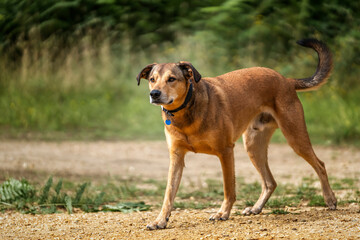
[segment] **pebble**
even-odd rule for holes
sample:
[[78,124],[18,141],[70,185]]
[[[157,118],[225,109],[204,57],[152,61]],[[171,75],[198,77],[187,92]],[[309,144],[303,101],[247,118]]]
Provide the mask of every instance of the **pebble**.
[[[211,222],[207,220],[208,214],[204,211],[190,209],[188,214],[184,211],[179,212],[173,219],[168,229],[156,231],[146,231],[145,225],[143,224],[145,213],[123,214],[119,213],[95,214],[74,214],[70,216],[66,214],[42,215],[25,215],[17,213],[7,214],[0,214],[0,218],[7,221],[0,222],[0,239],[15,239],[21,236],[25,239],[33,238],[36,239],[70,239],[75,237],[78,239],[103,239],[119,239],[123,238],[152,239],[191,239],[246,239],[273,238],[322,239],[339,238],[344,237],[345,231],[347,239],[357,239],[360,229],[358,226],[360,216],[347,208],[332,212],[323,212],[300,213],[297,219],[298,223],[290,216],[280,216],[275,219],[271,218],[259,221],[255,216],[250,218],[235,216],[228,221]],[[26,228],[25,224],[30,224]],[[331,225],[331,230],[327,227]],[[106,227],[103,225],[107,222]],[[261,226],[257,224],[261,222]]]

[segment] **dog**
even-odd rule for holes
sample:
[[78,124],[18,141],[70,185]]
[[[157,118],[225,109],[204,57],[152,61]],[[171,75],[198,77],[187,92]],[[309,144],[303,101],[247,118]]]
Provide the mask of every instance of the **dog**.
[[181,179],[184,166],[184,157],[187,152],[203,153],[215,155],[220,159],[223,176],[224,200],[218,212],[210,216],[210,220],[227,220],[236,199],[235,192],[234,151],[235,142],[242,136],[245,148],[253,164],[261,176],[262,182],[262,192],[255,205],[244,209],[243,215],[259,214],[267,201],[277,186],[268,165],[267,150],[270,139],[275,130],[279,127],[293,150],[313,167],[320,180],[324,199],[329,209],[336,210],[337,201],[329,183],[324,163],[318,159],[313,150],[306,127],[302,105],[296,92],[313,90],[324,84],[330,75],[332,68],[332,54],[324,43],[315,39],[304,39],[297,42],[298,44],[315,50],[318,54],[319,61],[315,74],[311,77],[300,79],[287,78],[269,68],[255,67],[237,70],[215,77],[207,77],[203,78],[191,63],[182,61],[177,63],[149,64],[137,75],[137,82],[139,86],[141,78],[149,80],[150,98],[151,103],[162,107],[162,118],[165,124],[165,134],[170,156],[170,162],[167,185],[164,200],[161,211],[155,221],[146,226],[150,230],[166,228]]

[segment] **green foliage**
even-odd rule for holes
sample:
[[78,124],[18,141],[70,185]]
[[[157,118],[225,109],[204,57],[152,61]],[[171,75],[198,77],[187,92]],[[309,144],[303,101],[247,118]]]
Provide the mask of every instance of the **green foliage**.
[[246,206],[250,206],[254,205],[258,197],[261,193],[261,185],[257,182],[245,184],[244,180],[243,179],[239,179],[240,183],[236,186],[238,186],[237,193],[238,199],[242,199],[245,200],[245,204]]
[[23,200],[30,199],[34,197],[35,191],[34,187],[31,185],[25,180],[24,179],[20,181],[15,179],[11,178],[1,184],[0,189],[0,194],[1,198],[0,198],[2,202],[12,203],[18,200]]
[[[157,202],[159,208],[162,201],[166,185],[166,181],[133,179],[116,181],[110,180],[105,185],[93,186],[89,183],[78,184],[71,182],[65,182],[61,179],[52,187],[52,177],[50,177],[43,187],[34,187],[25,180],[19,181],[11,178],[0,185],[0,210],[13,209],[26,213],[39,214],[48,214],[55,213],[61,210],[71,213],[81,210],[85,212],[116,211],[127,213],[135,211],[147,211],[151,208],[143,201]],[[301,184],[297,186],[290,184],[280,184],[272,195],[265,207],[271,209],[271,214],[288,214],[287,207],[297,207],[302,205],[311,206],[326,206],[321,195],[321,190],[313,186],[319,180],[310,178],[304,178]],[[199,209],[219,207],[223,197],[222,182],[218,180],[207,180],[205,185],[191,184],[185,188],[181,186],[177,195],[179,199],[175,200],[174,207],[184,209]],[[348,178],[341,179],[331,178],[330,182],[341,205],[360,202],[360,193],[359,189],[360,183],[358,179]],[[242,209],[246,206],[253,206],[260,195],[261,187],[259,183],[246,183],[241,179],[237,179],[237,196],[238,208]],[[44,189],[47,189],[46,198],[41,205],[39,200],[44,198]]]
[[[145,86],[136,87],[135,77],[143,66],[152,62],[174,62],[182,60],[190,60],[203,76],[214,76],[235,69],[260,65],[273,68],[288,77],[307,77],[314,72],[316,65],[315,53],[295,45],[295,40],[306,37],[316,37],[328,43],[334,55],[335,67],[329,83],[317,92],[299,94],[304,105],[308,128],[313,142],[324,144],[360,144],[360,130],[358,122],[360,118],[359,76],[360,72],[360,19],[356,15],[360,10],[359,1],[341,0],[320,1],[306,0],[285,2],[277,0],[261,1],[189,1],[179,1],[79,0],[2,0],[0,4],[0,129],[2,138],[59,139],[163,139],[163,124],[157,106],[150,107],[148,101],[148,91]],[[278,132],[275,136],[276,141],[284,141]]]
[[53,179],[51,176],[46,183],[43,189],[42,193],[40,197],[39,203],[40,205],[45,203],[48,200],[49,194],[50,189],[52,185]]
[[[296,207],[300,205],[315,206],[326,206],[323,196],[321,195],[321,190],[313,186],[319,180],[311,178],[304,178],[301,184],[297,186],[290,184],[284,185],[280,183],[264,207],[275,208]],[[358,188],[360,183],[358,179],[347,178],[339,179],[332,178],[330,181],[336,196],[338,190],[344,190],[348,191],[347,196],[337,200],[342,204],[353,202],[358,202],[358,197],[355,190]],[[243,201],[240,205],[242,208],[246,206],[253,206],[258,199],[261,189],[260,185],[258,183],[254,183],[238,187],[238,199]]]
[[207,179],[206,182],[206,187],[204,188],[199,189],[195,189],[192,191],[187,191],[185,192],[180,189],[180,193],[178,195],[180,198],[185,199],[192,197],[197,198],[202,198],[210,200],[221,200],[223,197],[224,192],[223,191],[223,186],[221,181],[216,181],[211,179]]
[[63,181],[64,180],[60,179],[57,184],[55,188],[56,196],[59,196],[61,189],[63,185]]
[[80,203],[81,198],[84,192],[86,187],[87,187],[87,183],[85,183],[81,185],[80,186],[77,191],[76,194],[74,201],[74,204]]
[[[88,183],[84,183],[78,186],[74,194],[73,193],[75,186],[74,184],[66,184],[72,187],[69,189],[63,189],[63,179],[59,180],[54,189],[52,187],[53,179],[51,176],[40,190],[31,185],[25,180],[20,181],[14,179],[10,179],[4,182],[0,186],[0,210],[9,209],[15,209],[25,213],[38,214],[36,213],[49,214],[54,213],[61,209],[65,209],[71,215],[77,207],[78,208],[85,212],[112,211],[130,212],[135,211],[145,211],[150,209],[150,205],[146,205],[142,202],[132,203],[133,202],[118,203],[115,205],[111,205],[108,203],[117,202],[121,199],[130,199],[130,194],[124,193],[120,196],[115,194],[116,191],[105,192],[110,189],[107,187],[103,187],[100,192],[94,189],[86,191],[91,185]],[[113,184],[112,188],[117,189]],[[127,196],[126,198],[122,197]]]
[[285,215],[291,213],[287,211],[282,209],[273,209],[271,212],[271,214],[281,215]]
[[350,189],[355,190],[357,189],[356,182],[357,184],[356,180],[351,178],[337,179],[330,178],[330,180],[332,183],[332,189],[337,190],[341,190]]
[[356,123],[358,118],[360,120],[360,109],[358,105],[360,102],[360,97],[358,93],[359,89],[355,88],[352,92],[351,90],[346,91],[337,89],[332,87],[327,87],[317,92],[305,93],[300,95],[304,108],[308,130],[313,141],[317,143],[337,144],[348,143],[360,143],[360,126]]
[[119,203],[116,205],[105,205],[102,207],[102,211],[119,212],[130,213],[135,211],[139,212],[140,211],[145,211],[149,210],[151,206],[149,205],[147,205],[143,202],[135,202],[137,203],[131,202],[127,202],[123,203]]
[[132,41],[132,48],[140,49],[148,46],[154,43],[165,41],[171,41],[175,39],[177,31],[184,30],[191,25],[191,19],[198,18],[197,11],[200,8],[212,3],[214,1],[200,1],[195,3],[189,0],[181,1],[170,1],[166,3],[160,0],[151,1],[145,0],[136,1],[122,0],[75,0],[71,1],[67,0],[56,1],[52,0],[35,0],[31,1],[21,0],[5,0],[0,2],[0,44],[2,44],[4,49],[11,49],[18,38],[29,39],[36,33],[42,41],[52,37],[56,37],[61,39],[63,47],[66,47],[74,37],[82,37],[89,31],[93,33],[92,37],[96,38],[99,31],[105,30],[109,31],[112,42],[118,42],[119,38],[130,37]]
[[311,198],[309,203],[307,204],[310,206],[326,206],[326,204],[325,204],[323,196],[319,195],[313,195]]
[[294,196],[289,196],[291,197],[285,196],[278,196],[274,194],[275,197],[270,198],[267,203],[266,206],[272,208],[283,208],[289,206],[297,206],[300,202],[302,199],[298,197]]
[[66,195],[64,199],[65,203],[65,206],[68,213],[71,214],[73,213],[73,209],[72,200],[70,196]]
[[310,179],[304,178],[303,181],[297,189],[296,194],[297,197],[306,200],[313,198],[311,197],[316,195],[316,188],[313,187],[314,180],[312,179]]

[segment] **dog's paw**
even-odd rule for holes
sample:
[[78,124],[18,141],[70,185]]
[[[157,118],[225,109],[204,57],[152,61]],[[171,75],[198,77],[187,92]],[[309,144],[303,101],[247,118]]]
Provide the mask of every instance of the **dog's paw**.
[[147,225],[146,228],[149,230],[164,229],[165,229],[167,224],[167,220],[157,220]]
[[256,215],[260,213],[262,209],[259,209],[251,207],[248,207],[244,209],[242,213],[243,215],[248,216],[253,215],[251,214]]
[[217,212],[219,213],[214,214],[210,216],[209,220],[213,221],[217,220],[221,220],[224,221],[229,219],[229,215],[231,214],[227,213]]
[[324,199],[327,205],[330,210],[336,210],[337,206],[337,200],[334,195],[330,197]]

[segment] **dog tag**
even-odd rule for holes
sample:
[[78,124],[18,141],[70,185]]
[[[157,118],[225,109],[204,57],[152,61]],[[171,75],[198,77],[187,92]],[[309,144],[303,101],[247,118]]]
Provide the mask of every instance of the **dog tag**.
[[171,120],[167,119],[165,122],[166,125],[170,125],[171,124]]

